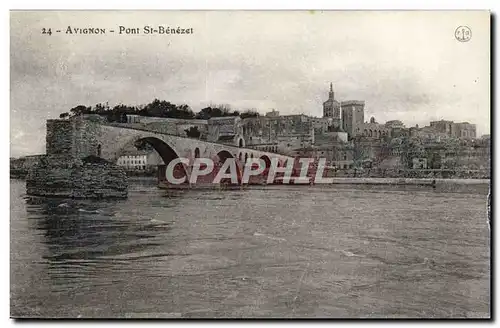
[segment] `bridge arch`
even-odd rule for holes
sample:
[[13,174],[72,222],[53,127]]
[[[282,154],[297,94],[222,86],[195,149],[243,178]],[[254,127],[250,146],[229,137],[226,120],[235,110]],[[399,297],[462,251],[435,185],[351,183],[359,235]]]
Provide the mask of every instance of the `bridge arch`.
[[238,147],[241,148],[245,147],[245,142],[243,138],[241,136],[238,140]]
[[[146,143],[152,146],[162,159],[166,167],[173,160],[180,157],[175,149],[161,139],[154,137],[143,137],[135,140],[135,144]],[[189,178],[189,171],[187,167],[182,163],[178,163],[174,168],[174,178],[181,178],[185,176],[187,182]]]
[[228,151],[226,150],[222,150],[217,153],[217,155],[219,159],[219,161],[223,163],[224,162],[229,158],[234,158],[232,154]]
[[[237,177],[238,183],[241,183],[242,179],[242,168],[240,164],[236,159],[229,151],[225,150],[222,150],[217,153],[218,160],[219,158],[219,163],[224,164],[227,159],[231,158],[235,160],[235,162],[237,170]],[[221,183],[227,182],[231,182],[231,180],[225,181],[225,179],[221,180]],[[230,173],[228,168],[225,173]],[[240,156],[241,158],[241,154],[240,152]]]
[[267,169],[269,169],[271,165],[271,160],[268,155],[262,155],[259,159],[263,160],[265,163],[266,170]]

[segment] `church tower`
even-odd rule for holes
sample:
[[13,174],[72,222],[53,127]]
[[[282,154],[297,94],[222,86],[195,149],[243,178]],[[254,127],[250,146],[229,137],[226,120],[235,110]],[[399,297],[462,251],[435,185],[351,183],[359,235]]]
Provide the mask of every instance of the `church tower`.
[[340,120],[340,104],[339,102],[335,100],[334,94],[333,87],[332,83],[330,83],[329,97],[328,100],[323,103],[323,117],[331,118],[335,119]]

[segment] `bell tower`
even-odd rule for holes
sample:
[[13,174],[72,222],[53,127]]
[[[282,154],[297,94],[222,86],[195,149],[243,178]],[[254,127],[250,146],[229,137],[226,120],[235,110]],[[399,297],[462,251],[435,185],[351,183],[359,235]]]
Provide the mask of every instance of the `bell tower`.
[[340,120],[340,103],[334,99],[333,83],[330,83],[329,95],[328,100],[326,100],[323,104],[323,117],[331,118]]

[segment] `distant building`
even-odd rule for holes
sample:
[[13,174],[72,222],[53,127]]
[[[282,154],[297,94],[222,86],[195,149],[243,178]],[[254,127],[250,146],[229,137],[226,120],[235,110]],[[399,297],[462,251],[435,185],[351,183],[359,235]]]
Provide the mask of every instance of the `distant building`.
[[424,127],[416,129],[413,132],[413,136],[416,137],[420,138],[422,141],[427,142],[441,142],[445,140],[450,138],[449,134],[445,132],[441,132],[437,131],[434,127],[430,126],[424,126]]
[[305,133],[302,131],[298,133],[282,133],[277,136],[277,148],[280,153],[289,153],[293,151],[293,150],[311,147],[314,145],[315,139],[314,129],[310,127],[309,133]]
[[[366,137],[376,139],[380,139],[384,137],[389,135],[390,131],[390,129],[388,128],[383,124],[376,123],[374,119],[369,123],[365,123],[360,126],[362,130],[361,136],[362,135]],[[356,135],[360,135],[358,132]]]
[[319,159],[324,158],[326,161],[326,167],[334,167],[338,169],[344,170],[349,169],[354,167],[353,154],[352,148],[347,145],[343,144],[342,145],[338,144],[339,145],[327,145],[310,147],[296,150],[290,153],[291,156],[306,158],[310,158]]
[[335,101],[332,83],[330,83],[330,85],[329,98],[323,104],[323,117],[331,118],[339,120],[341,119],[340,104],[336,99]]
[[455,125],[453,121],[441,120],[439,121],[431,121],[430,123],[430,127],[434,128],[436,132],[443,133],[444,133],[450,136],[455,136]]
[[342,114],[342,127],[344,131],[348,133],[349,137],[354,137],[354,136],[362,134],[362,126],[364,123],[364,110],[365,102],[363,101],[350,100],[341,102]]
[[430,127],[434,128],[436,132],[445,134],[451,137],[455,137],[463,139],[473,139],[477,138],[476,133],[476,124],[471,124],[467,122],[455,123],[453,121],[443,120],[438,121],[434,121],[430,122]]
[[405,127],[402,121],[398,120],[390,120],[385,123],[385,126],[390,129],[404,129]]
[[409,129],[406,128],[402,121],[398,120],[390,120],[385,123],[385,127],[389,129],[389,134],[391,138],[396,138],[405,137],[409,136]]
[[455,123],[455,136],[459,138],[469,139],[473,139],[476,138],[476,126],[475,124],[471,124],[467,122],[463,122],[461,123]]
[[147,164],[148,152],[144,151],[126,151],[119,157],[116,164],[124,168],[128,171],[145,171],[147,168]]
[[333,119],[327,117],[323,117],[319,118],[313,117],[315,118],[311,118],[311,120],[315,133],[324,133],[328,132],[328,130],[333,124]]
[[272,109],[271,111],[266,113],[265,116],[268,117],[278,117],[280,116],[280,112],[275,110],[276,109]]
[[427,158],[413,158],[412,161],[412,168],[415,169],[427,169]]
[[138,115],[134,115],[128,114],[126,115],[127,123],[140,123],[141,121],[142,116]]
[[243,136],[242,123],[241,125],[242,119],[238,116],[228,116],[224,117],[213,117],[208,120],[208,142],[214,142],[221,143],[241,147],[245,147],[246,141]]

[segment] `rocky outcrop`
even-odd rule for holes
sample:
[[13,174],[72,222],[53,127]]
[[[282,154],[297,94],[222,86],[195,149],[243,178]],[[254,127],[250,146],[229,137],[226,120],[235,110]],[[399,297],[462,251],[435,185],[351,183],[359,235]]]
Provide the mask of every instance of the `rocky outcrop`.
[[90,156],[83,159],[73,159],[62,156],[45,156],[39,162],[29,173],[26,180],[27,195],[40,196],[76,198],[123,198],[127,197],[127,177],[125,171],[121,168],[114,164],[95,156]]

